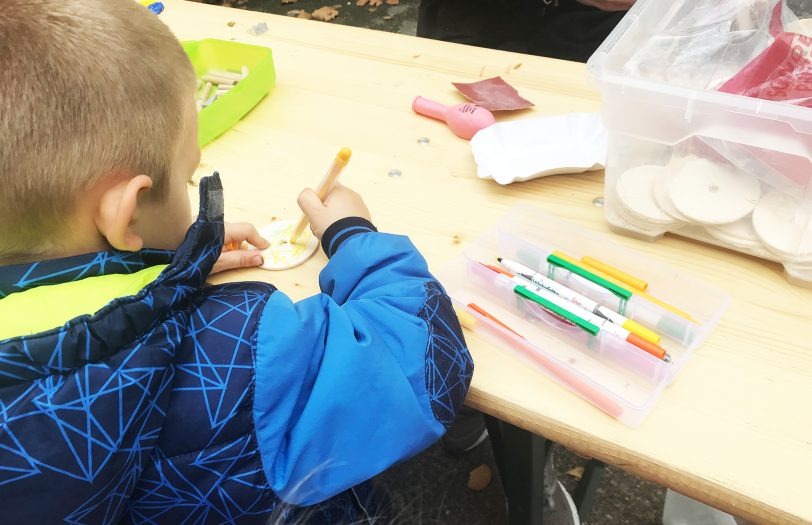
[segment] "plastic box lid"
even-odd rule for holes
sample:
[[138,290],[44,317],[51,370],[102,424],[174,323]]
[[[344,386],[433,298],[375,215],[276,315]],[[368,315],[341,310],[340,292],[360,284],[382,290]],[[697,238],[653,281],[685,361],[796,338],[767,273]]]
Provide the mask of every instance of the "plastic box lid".
[[[620,90],[629,95],[635,92],[649,92],[660,97],[659,103],[667,107],[684,109],[686,119],[690,120],[693,114],[710,111],[734,113],[766,120],[780,120],[797,133],[812,134],[812,110],[795,105],[720,92],[714,89],[743,68],[764,49],[765,33],[775,1],[733,0],[638,0],[587,63],[588,71],[602,90]],[[756,29],[731,39],[731,28],[744,12]],[[807,142],[802,148],[790,147],[784,152],[812,158],[812,150]],[[779,147],[767,146],[777,151],[784,151]]]

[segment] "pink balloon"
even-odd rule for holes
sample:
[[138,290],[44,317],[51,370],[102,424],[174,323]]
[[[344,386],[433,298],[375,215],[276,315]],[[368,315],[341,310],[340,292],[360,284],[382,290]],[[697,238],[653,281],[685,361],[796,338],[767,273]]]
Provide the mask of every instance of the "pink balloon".
[[418,96],[413,101],[412,109],[417,113],[444,121],[454,134],[469,141],[475,133],[495,123],[495,118],[491,112],[477,105],[470,103],[464,103],[453,106],[447,106],[431,100]]

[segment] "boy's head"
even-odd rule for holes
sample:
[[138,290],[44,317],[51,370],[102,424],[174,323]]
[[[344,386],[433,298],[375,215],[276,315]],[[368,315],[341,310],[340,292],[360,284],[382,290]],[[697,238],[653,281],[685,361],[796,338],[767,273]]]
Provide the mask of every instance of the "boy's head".
[[186,184],[200,160],[197,144],[197,117],[194,105],[195,73],[178,42],[159,18],[132,0],[4,0],[0,20],[0,225],[0,263],[33,260],[46,256],[67,255],[111,247],[133,251],[143,247],[176,248],[191,220]]

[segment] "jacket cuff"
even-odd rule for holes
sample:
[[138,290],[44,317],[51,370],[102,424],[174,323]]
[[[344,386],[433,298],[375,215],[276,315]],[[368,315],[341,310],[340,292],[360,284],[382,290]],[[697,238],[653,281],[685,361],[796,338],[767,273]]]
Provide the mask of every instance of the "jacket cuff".
[[323,236],[321,241],[322,247],[325,253],[329,258],[333,256],[341,245],[350,238],[357,234],[372,232],[378,232],[377,228],[368,220],[360,217],[349,217],[338,220],[328,227]]

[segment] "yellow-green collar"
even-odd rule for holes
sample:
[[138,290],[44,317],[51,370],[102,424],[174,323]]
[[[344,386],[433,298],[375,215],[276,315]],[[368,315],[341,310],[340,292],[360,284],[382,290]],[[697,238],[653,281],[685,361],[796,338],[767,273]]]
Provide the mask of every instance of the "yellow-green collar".
[[0,340],[34,334],[56,328],[77,317],[84,315],[92,315],[114,299],[134,295],[156,279],[168,265],[155,265],[131,274],[114,274],[94,276],[75,281],[37,287],[9,295],[0,300]]

